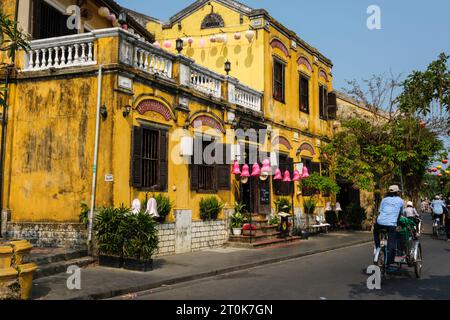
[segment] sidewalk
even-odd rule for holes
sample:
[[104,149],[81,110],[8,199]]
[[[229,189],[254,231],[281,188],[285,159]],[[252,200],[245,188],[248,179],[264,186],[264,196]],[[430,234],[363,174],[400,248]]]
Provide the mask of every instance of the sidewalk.
[[[367,243],[372,241],[371,233],[365,232],[336,232],[312,237],[308,240],[303,240],[299,243],[267,248],[249,250],[245,249],[227,248],[211,249],[197,252],[158,258],[154,260],[154,270],[147,273],[143,273],[95,266],[81,270],[81,290],[68,290],[66,284],[69,274],[63,273],[34,281],[33,294],[33,299],[60,300],[77,299],[81,300],[92,299],[104,299],[135,292],[153,289],[162,286],[193,280],[267,264],[291,259],[359,244]],[[372,254],[369,249],[368,255]]]

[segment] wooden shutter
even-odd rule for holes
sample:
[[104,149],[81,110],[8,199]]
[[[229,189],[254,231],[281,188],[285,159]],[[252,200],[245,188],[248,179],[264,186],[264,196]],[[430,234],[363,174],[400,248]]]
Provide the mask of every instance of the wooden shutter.
[[131,153],[131,163],[130,182],[131,186],[138,188],[142,187],[142,128],[138,126],[133,126],[132,136]]
[[190,170],[190,185],[191,191],[198,191],[199,187],[199,163],[203,163],[203,154],[202,141],[201,137],[195,137],[194,140],[194,154],[191,159]]
[[[259,180],[259,189],[258,187],[259,195],[259,208],[258,212],[264,214],[270,214],[271,212],[271,195],[270,178],[264,181]],[[270,153],[268,153],[263,157],[265,158],[270,159]]]
[[159,172],[158,187],[160,191],[167,191],[168,181],[168,131],[166,130],[161,130],[159,133]]
[[42,0],[33,0],[32,3],[32,35],[33,39],[40,39],[41,34],[40,33],[40,24],[41,26],[40,20],[41,14]]
[[311,167],[310,169],[311,173],[315,173],[314,172],[320,175],[320,162],[311,162]]
[[217,186],[219,190],[231,190],[231,172],[230,168],[231,162],[231,145],[227,144],[220,144],[218,148],[220,155],[216,155],[216,159],[221,160],[216,166],[217,180]]
[[337,108],[337,98],[336,93],[332,92],[328,93],[328,102],[327,109],[328,119],[333,120],[337,119],[336,118]]

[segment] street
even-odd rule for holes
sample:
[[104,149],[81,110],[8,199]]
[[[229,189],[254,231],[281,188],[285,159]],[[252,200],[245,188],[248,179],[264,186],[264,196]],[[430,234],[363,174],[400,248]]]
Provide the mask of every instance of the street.
[[[366,268],[371,264],[373,244],[366,244],[340,249],[301,258],[205,279],[162,288],[138,294],[136,299],[151,300],[179,299],[188,300],[204,299],[221,300],[231,300],[242,299],[246,300],[285,299],[290,300],[305,299],[309,300],[326,299],[434,299],[450,299],[450,243],[445,241],[432,239],[430,235],[424,234],[422,238],[424,261],[421,279],[416,279],[413,269],[404,267],[404,271],[400,275],[388,276],[388,280],[384,283],[381,290],[368,290],[366,284],[368,277],[365,273]],[[426,232],[429,231],[430,218],[426,217]]]

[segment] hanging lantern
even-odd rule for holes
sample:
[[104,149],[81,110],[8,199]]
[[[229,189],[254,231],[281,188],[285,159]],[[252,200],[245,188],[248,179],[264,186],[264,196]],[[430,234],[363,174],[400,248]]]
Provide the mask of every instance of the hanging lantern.
[[299,181],[301,180],[301,176],[299,171],[297,170],[295,170],[293,175],[293,179],[291,180],[295,181]]
[[441,170],[442,169],[442,165],[441,167],[440,165],[436,167],[438,169],[436,170]]
[[440,173],[436,176],[440,177],[444,176]]
[[216,42],[221,43],[225,42],[224,41],[223,34],[220,34],[216,36]]
[[332,203],[328,202],[327,201],[325,211],[332,211],[331,204]]
[[244,184],[246,184],[248,181],[249,176],[250,178],[249,166],[246,164],[244,164],[242,169],[241,176],[241,182]]
[[222,42],[225,44],[227,44],[228,40],[228,38],[227,34],[223,34],[222,37]]
[[98,10],[98,14],[102,17],[107,18],[110,14],[110,12],[108,8],[106,7],[100,7]]
[[202,37],[200,40],[200,47],[203,48],[205,47],[205,39]]
[[269,159],[265,159],[264,161],[263,159],[263,165],[261,171],[260,180],[264,181],[268,179],[268,178],[272,172],[272,169],[270,165],[270,161]]
[[310,175],[309,174],[308,168],[305,166],[303,166],[302,175],[302,179],[309,178]]
[[339,202],[336,202],[336,210],[334,211],[343,211]]
[[234,39],[236,40],[240,40],[241,38],[241,33],[238,32],[234,34]]
[[260,167],[258,163],[254,163],[252,168],[252,172],[251,176],[254,177],[259,177],[261,173],[261,171]]
[[165,41],[164,41],[163,45],[166,49],[170,49],[172,45],[171,41],[167,40]]
[[435,173],[436,172],[439,170],[436,168],[432,168],[431,171]]
[[445,172],[446,174],[450,174],[450,170],[446,170]]
[[235,160],[232,168],[232,174],[236,175],[240,175],[241,173],[239,164],[238,160]]
[[157,48],[161,48],[161,44],[157,41],[153,43],[153,47],[154,46]]
[[292,181],[290,175],[289,171],[287,169],[284,174],[283,182],[290,182]]
[[187,40],[189,46],[193,46],[192,45],[194,41],[195,40],[191,37],[190,36]]
[[215,43],[217,40],[217,36],[216,35],[212,35],[211,37],[210,35],[210,41],[211,43]]
[[251,30],[247,30],[245,34],[245,36],[249,42],[250,44],[255,36],[255,31]]
[[282,176],[280,168],[279,170],[278,168],[275,172],[275,174],[273,180],[281,180],[283,179]]
[[448,164],[449,160],[448,162],[448,159],[443,159],[442,162],[444,164]]
[[111,22],[112,24],[116,19],[116,18],[115,14],[110,14],[107,16],[107,20]]

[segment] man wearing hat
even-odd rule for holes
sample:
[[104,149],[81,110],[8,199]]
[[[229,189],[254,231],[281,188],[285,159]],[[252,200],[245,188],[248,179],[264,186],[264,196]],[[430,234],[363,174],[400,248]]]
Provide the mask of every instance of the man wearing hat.
[[395,271],[398,267],[394,264],[395,258],[397,239],[396,229],[399,218],[403,212],[404,202],[400,195],[400,189],[397,185],[389,186],[389,192],[381,202],[380,207],[379,215],[374,226],[374,240],[376,249],[380,248],[380,230],[388,230],[388,252],[387,257],[388,271]]

